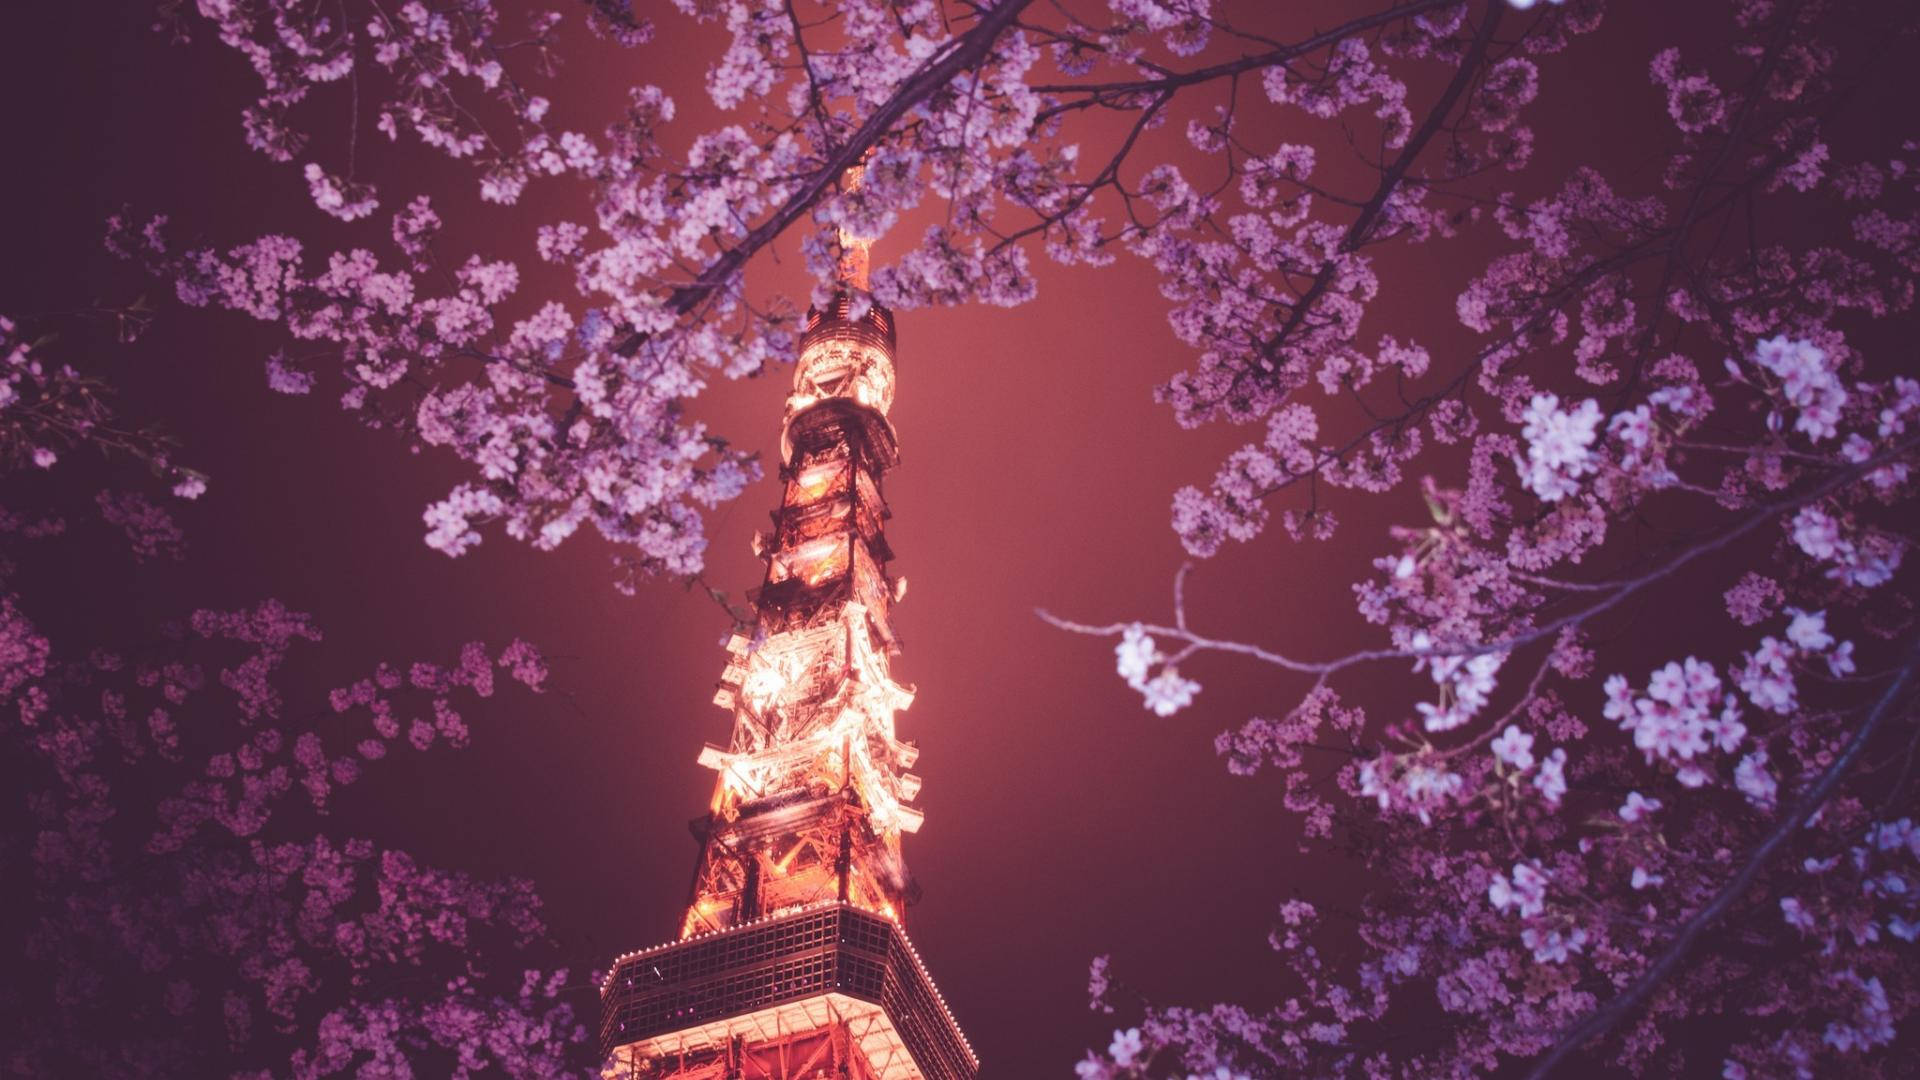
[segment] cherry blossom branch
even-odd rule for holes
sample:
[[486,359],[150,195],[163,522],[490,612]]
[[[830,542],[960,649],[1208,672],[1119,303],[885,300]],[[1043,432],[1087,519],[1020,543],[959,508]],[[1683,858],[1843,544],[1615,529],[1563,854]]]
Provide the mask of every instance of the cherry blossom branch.
[[1056,211],[1042,215],[1035,221],[1011,234],[1001,237],[994,247],[995,253],[1008,248],[1035,234],[1043,233],[1069,218],[1071,214],[1087,203],[1097,191],[1106,186],[1113,186],[1123,199],[1130,199],[1119,180],[1119,171],[1132,152],[1141,134],[1148,129],[1164,107],[1173,99],[1172,90],[1157,96],[1142,109],[1119,147],[1100,171],[1084,185],[1076,185],[1075,193]]
[[1421,649],[1366,649],[1325,661],[1300,660],[1250,644],[1209,638],[1187,628],[1184,611],[1176,611],[1175,626],[1131,622],[1095,625],[1064,619],[1043,608],[1036,608],[1036,615],[1055,628],[1091,636],[1114,637],[1132,628],[1181,640],[1195,649],[1245,655],[1293,672],[1328,674],[1369,661],[1439,657],[1468,657],[1505,652],[1533,644],[1614,608],[1650,586],[1662,582],[1695,560],[1723,549],[1767,523],[1825,497],[1885,465],[1920,449],[1920,439],[1909,440],[1859,463],[1834,472],[1821,483],[1796,496],[1771,503],[1747,515],[1726,530],[1678,553],[1670,560],[1639,576],[1611,583],[1613,595],[1530,629],[1485,644],[1444,646]]
[[1037,84],[1032,89],[1039,93],[1089,95],[1085,99],[1054,106],[1040,112],[1036,120],[1043,121],[1059,114],[1113,101],[1124,101],[1139,95],[1171,91],[1275,66],[1312,53],[1351,37],[1438,8],[1453,6],[1459,0],[1415,0],[1372,15],[1351,20],[1338,26],[1266,52],[1185,72],[1170,73],[1161,78],[1097,84]]
[[[1721,184],[1698,183],[1688,205],[1689,215],[1681,223],[1649,232],[1630,245],[1592,262],[1541,294],[1532,314],[1504,335],[1483,347],[1447,384],[1414,401],[1398,414],[1377,418],[1340,446],[1317,452],[1310,466],[1260,490],[1257,497],[1264,500],[1290,487],[1302,477],[1316,477],[1325,466],[1342,461],[1383,431],[1398,433],[1427,414],[1433,406],[1460,393],[1491,356],[1501,355],[1525,337],[1543,328],[1560,307],[1586,287],[1614,274],[1623,274],[1641,260],[1663,257],[1671,268],[1695,226],[1739,201],[1750,205],[1754,187],[1794,159],[1814,141],[1813,128],[1807,126],[1757,160],[1743,180]],[[1699,204],[1709,187],[1726,187],[1725,192],[1700,209]],[[1514,213],[1532,213],[1530,209],[1499,201],[1504,208]],[[1819,116],[1822,122],[1831,120],[1838,109],[1830,109]],[[1308,185],[1320,198],[1328,195]]]
[[[1715,178],[1731,157],[1771,75],[1779,63],[1793,34],[1800,4],[1787,5],[1761,63],[1756,67],[1741,105],[1716,156],[1696,185],[1674,231],[1682,238],[1688,233],[1702,210],[1702,203]],[[1643,368],[1655,342],[1674,275],[1683,260],[1683,246],[1677,243],[1669,249],[1669,256],[1654,294],[1656,303],[1638,343],[1632,368],[1623,381],[1618,396],[1620,402],[1628,400],[1639,381]]]
[[[1339,245],[1339,253],[1348,254],[1363,246],[1389,199],[1405,179],[1414,162],[1438,131],[1479,71],[1479,65],[1508,6],[1503,0],[1489,0],[1487,13],[1466,56],[1460,62],[1451,79],[1414,134],[1407,140],[1396,159],[1384,169],[1374,193],[1362,208]],[[1260,348],[1268,356],[1302,324],[1313,305],[1331,284],[1338,265],[1337,258],[1327,258],[1290,312],[1287,321]]]
[[[734,277],[754,254],[774,241],[840,183],[845,171],[861,162],[869,150],[885,137],[908,110],[988,56],[994,43],[1033,0],[1004,0],[937,58],[933,58],[905,82],[841,145],[834,150],[799,191],[789,196],[778,209],[737,244],[724,251],[692,281],[674,289],[665,304],[675,315],[684,315]],[[614,347],[619,354],[633,355],[649,337],[646,333],[632,333]]]
[[[1119,187],[1118,172],[1130,156],[1140,135],[1180,90],[1225,78],[1233,80],[1248,72],[1273,67],[1326,48],[1370,30],[1452,3],[1457,0],[1421,0],[1369,16],[1355,19],[1268,52],[1183,73],[1170,73],[1158,79],[1092,85],[1056,84],[1036,86],[1034,91],[1080,94],[1087,96],[1053,105],[1035,114],[1036,130],[1055,117],[1094,106],[1138,108],[1139,114],[1122,143],[1092,181],[1074,185],[1075,194],[1059,207],[1039,215],[1036,221],[1010,234],[1003,235],[993,248],[996,252],[1064,222],[1103,186]],[[1360,208],[1363,220],[1377,216],[1384,204],[1328,197]],[[1231,184],[1232,167],[1220,186]],[[1372,227],[1369,219],[1355,227]]]
[[1920,639],[1915,639],[1892,682],[1854,732],[1844,749],[1753,852],[1715,897],[1683,925],[1665,951],[1630,986],[1561,1035],[1552,1048],[1527,1073],[1529,1080],[1541,1080],[1580,1048],[1605,1035],[1634,1012],[1649,995],[1675,972],[1701,936],[1732,908],[1786,843],[1825,803],[1903,695],[1916,668],[1920,666]]

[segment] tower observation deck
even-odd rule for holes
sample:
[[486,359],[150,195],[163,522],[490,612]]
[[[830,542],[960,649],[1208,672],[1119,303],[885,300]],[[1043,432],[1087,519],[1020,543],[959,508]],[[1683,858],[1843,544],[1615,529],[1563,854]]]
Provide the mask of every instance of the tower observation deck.
[[889,413],[895,386],[895,331],[890,311],[867,302],[867,242],[842,233],[838,288],[825,308],[810,311],[782,424],[781,504],[753,547],[767,565],[751,633],[733,636],[714,702],[734,714],[731,739],[704,749],[697,760],[718,773],[709,812],[692,824],[702,847],[678,941],[618,957],[602,987],[600,1038],[607,1077],[696,1080],[843,1078],[847,1080],[972,1080],[978,1062],[905,934],[905,912],[919,894],[902,858],[901,836],[918,830],[916,746],[897,737],[894,715],[910,706],[914,691],[892,680],[888,662],[899,650],[890,619],[906,583],[889,575],[882,476],[900,460]]

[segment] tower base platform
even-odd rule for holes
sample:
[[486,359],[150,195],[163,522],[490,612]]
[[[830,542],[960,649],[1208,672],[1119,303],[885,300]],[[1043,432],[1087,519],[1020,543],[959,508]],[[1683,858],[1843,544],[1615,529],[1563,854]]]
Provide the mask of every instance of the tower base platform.
[[979,1064],[904,933],[891,919],[838,902],[829,902],[620,957],[602,988],[601,1048],[608,1060],[602,1075],[620,1080],[836,1077],[848,1080],[973,1080]]

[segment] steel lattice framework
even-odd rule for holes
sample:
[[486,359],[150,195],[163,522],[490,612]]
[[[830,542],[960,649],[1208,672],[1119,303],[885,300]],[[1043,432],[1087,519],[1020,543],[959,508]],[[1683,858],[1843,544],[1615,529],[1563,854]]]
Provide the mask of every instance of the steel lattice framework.
[[782,502],[753,546],[767,566],[751,632],[734,635],[715,702],[735,715],[730,742],[704,748],[698,762],[719,772],[709,814],[693,823],[702,846],[679,942],[620,957],[603,987],[601,1038],[609,1077],[841,1077],[862,1080],[968,1080],[978,1064],[904,933],[904,912],[918,892],[901,856],[901,836],[918,830],[916,747],[896,737],[895,714],[911,705],[913,691],[892,680],[888,659],[899,651],[890,615],[906,584],[889,576],[882,477],[900,460],[889,413],[895,388],[895,334],[891,313],[866,299],[867,242],[843,233],[839,288],[827,306],[810,311],[782,428]]

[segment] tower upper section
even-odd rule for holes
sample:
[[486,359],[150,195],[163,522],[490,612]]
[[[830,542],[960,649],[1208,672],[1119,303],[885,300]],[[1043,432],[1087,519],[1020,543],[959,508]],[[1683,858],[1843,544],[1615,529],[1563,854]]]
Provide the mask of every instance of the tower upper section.
[[[825,306],[810,309],[783,418],[782,463],[792,465],[795,446],[795,425],[806,412],[824,404],[856,405],[872,413],[885,439],[871,439],[890,467],[895,463],[894,433],[887,419],[895,394],[895,330],[891,312],[872,302],[868,289],[868,241],[841,230],[836,288]],[[851,187],[859,187],[859,169],[852,170]]]

